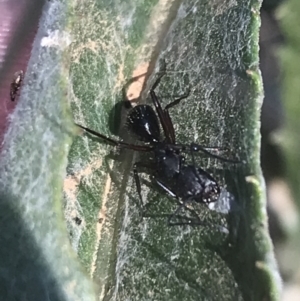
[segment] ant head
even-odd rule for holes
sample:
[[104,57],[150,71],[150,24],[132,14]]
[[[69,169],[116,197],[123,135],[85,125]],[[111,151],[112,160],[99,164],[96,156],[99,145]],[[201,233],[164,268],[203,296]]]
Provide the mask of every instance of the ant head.
[[156,143],[160,141],[160,129],[157,116],[151,106],[147,105],[138,105],[133,107],[129,113],[127,117],[127,122],[126,124],[131,133],[136,135],[140,141],[151,143]]

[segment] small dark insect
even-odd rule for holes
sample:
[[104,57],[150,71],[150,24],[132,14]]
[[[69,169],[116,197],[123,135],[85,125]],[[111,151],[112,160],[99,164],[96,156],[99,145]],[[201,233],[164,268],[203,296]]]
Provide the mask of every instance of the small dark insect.
[[[187,205],[192,202],[202,203],[207,205],[219,199],[221,190],[219,185],[215,179],[207,172],[195,164],[194,153],[200,151],[211,157],[224,161],[232,163],[238,163],[237,161],[226,159],[212,153],[208,150],[217,148],[206,147],[193,143],[189,145],[180,144],[176,143],[174,127],[169,113],[169,109],[179,104],[180,101],[188,97],[189,93],[169,103],[164,109],[162,108],[155,91],[164,73],[162,72],[150,90],[150,96],[156,111],[156,113],[150,105],[145,105],[141,104],[131,108],[127,117],[127,126],[130,132],[136,136],[144,145],[131,144],[121,141],[114,140],[84,126],[77,124],[80,128],[114,146],[125,148],[137,151],[150,153],[149,160],[145,162],[144,161],[136,162],[133,167],[134,177],[140,201],[142,205],[143,212],[143,216],[148,216],[144,213],[146,207],[143,203],[141,191],[141,184],[139,173],[145,170],[150,174],[153,182],[169,195],[175,199],[178,205],[177,209],[171,214],[168,215],[168,225],[202,225],[204,224],[196,213]],[[181,209],[185,209],[195,216],[195,218],[188,218],[178,215]],[[188,165],[185,162],[185,157],[183,153],[187,151],[191,153],[192,159],[192,164]],[[164,138],[161,137],[159,121],[163,130]],[[187,220],[177,222],[178,218]],[[172,221],[176,218],[176,222]]]
[[81,225],[82,221],[79,217],[76,217],[73,219],[77,225]]
[[17,95],[17,94],[21,87],[23,81],[24,75],[23,71],[21,70],[14,74],[14,78],[10,86],[10,95],[11,101],[14,101]]

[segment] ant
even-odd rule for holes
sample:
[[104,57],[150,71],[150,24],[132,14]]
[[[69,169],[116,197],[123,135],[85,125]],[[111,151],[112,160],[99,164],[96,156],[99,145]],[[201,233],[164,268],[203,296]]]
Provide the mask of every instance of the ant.
[[[174,127],[168,110],[179,104],[180,101],[188,97],[190,91],[184,95],[174,100],[163,109],[155,92],[155,91],[165,73],[164,69],[150,89],[150,96],[156,111],[156,113],[150,105],[144,104],[140,104],[131,108],[128,114],[126,124],[131,134],[135,135],[139,141],[144,142],[144,145],[134,144],[130,144],[125,142],[112,139],[91,129],[78,124],[77,125],[86,132],[95,136],[114,146],[130,149],[135,151],[151,153],[151,157],[147,163],[142,161],[134,163],[133,168],[133,172],[137,190],[141,204],[144,209],[141,188],[141,183],[139,173],[146,169],[151,176],[153,182],[157,185],[167,194],[172,197],[177,201],[178,207],[173,213],[168,215],[168,225],[202,225],[204,224],[194,210],[186,206],[192,202],[200,203],[208,205],[219,200],[221,192],[218,182],[207,172],[195,164],[194,153],[200,151],[211,157],[227,162],[234,163],[239,163],[236,161],[223,158],[208,151],[208,149],[217,149],[210,147],[204,147],[195,143],[188,145],[180,144],[176,143],[176,137]],[[192,219],[178,215],[179,211],[184,208],[196,217]],[[190,151],[192,158],[192,164],[188,165],[185,162],[185,157],[183,152]],[[173,222],[174,218],[185,218],[189,221],[179,222]],[[163,130],[164,138],[161,137],[160,128],[160,124]],[[144,210],[143,216],[146,217]]]
[[20,70],[14,74],[14,78],[10,85],[10,95],[11,101],[14,101],[16,97],[18,92],[20,89],[24,78],[24,74],[22,70]]

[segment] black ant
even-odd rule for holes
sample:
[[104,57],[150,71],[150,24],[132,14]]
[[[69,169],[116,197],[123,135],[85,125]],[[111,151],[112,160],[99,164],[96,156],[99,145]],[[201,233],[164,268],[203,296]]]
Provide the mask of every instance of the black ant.
[[[147,162],[136,162],[133,167],[134,177],[141,204],[143,204],[139,172],[146,169],[148,173],[152,176],[152,180],[164,191],[169,195],[177,200],[178,206],[176,210],[168,216],[168,225],[201,225],[203,224],[197,214],[186,205],[192,202],[207,204],[217,202],[220,197],[221,190],[217,181],[207,172],[201,168],[195,165],[194,152],[200,151],[214,158],[231,163],[238,163],[237,161],[226,159],[212,153],[207,150],[211,147],[206,147],[193,143],[189,145],[180,144],[176,143],[174,127],[169,113],[169,109],[179,104],[180,101],[188,97],[189,92],[170,103],[163,109],[155,92],[155,90],[164,74],[163,71],[150,89],[150,96],[156,111],[156,113],[150,105],[140,104],[131,108],[128,115],[126,124],[130,132],[137,136],[138,140],[145,143],[144,145],[130,144],[125,142],[112,139],[95,131],[78,124],[80,128],[114,146],[130,149],[135,151],[152,153],[152,158]],[[195,219],[190,219],[186,222],[171,222],[174,217],[186,218],[178,215],[179,211],[183,208],[189,211],[196,216]],[[190,151],[192,156],[192,165],[185,164],[185,160],[184,151]],[[159,121],[163,130],[164,138],[161,137]]]
[[10,95],[11,101],[14,101],[16,97],[18,92],[20,89],[23,81],[24,75],[23,71],[21,70],[14,74],[14,78],[10,85]]
[[80,226],[82,222],[82,220],[78,217],[77,217],[73,218],[73,219],[78,226]]

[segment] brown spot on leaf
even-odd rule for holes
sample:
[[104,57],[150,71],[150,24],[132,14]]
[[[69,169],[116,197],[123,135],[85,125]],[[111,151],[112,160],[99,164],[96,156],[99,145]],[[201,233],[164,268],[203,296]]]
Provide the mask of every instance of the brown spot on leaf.
[[136,78],[129,86],[126,93],[127,100],[131,101],[139,98],[145,83],[147,71],[149,66],[149,63],[142,63],[144,64],[140,64],[134,71],[132,77],[132,79]]

